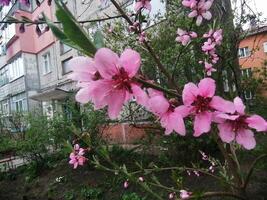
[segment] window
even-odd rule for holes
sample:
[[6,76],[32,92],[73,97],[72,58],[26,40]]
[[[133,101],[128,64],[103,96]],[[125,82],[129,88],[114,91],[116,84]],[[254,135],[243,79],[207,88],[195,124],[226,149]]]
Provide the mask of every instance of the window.
[[12,81],[24,75],[24,69],[23,60],[20,56],[19,58],[15,59],[13,62],[8,65],[7,66],[9,70],[9,80]]
[[244,95],[246,100],[251,100],[253,96],[251,91],[247,90],[245,92],[244,90]]
[[252,76],[252,72],[251,68],[245,68],[247,69],[243,69],[241,70],[242,78],[251,78]]
[[44,75],[51,72],[51,60],[50,53],[47,53],[43,55],[43,75]]
[[12,104],[11,108],[13,112],[26,112],[27,110],[27,103],[26,94],[24,93],[22,93],[18,95],[12,97]]
[[69,60],[70,60],[73,58],[71,57],[67,59],[62,61],[62,73],[63,75],[68,73],[71,72],[71,68],[70,67],[72,66],[68,65]]
[[3,67],[5,68],[0,69],[0,86],[2,86],[8,83],[9,82],[8,75],[8,71],[7,67]]
[[245,48],[240,48],[239,51],[239,57],[242,58],[247,57],[251,55],[251,53],[248,47],[243,47]]
[[263,45],[263,49],[266,54],[267,52],[267,42],[264,42]]
[[229,92],[230,88],[229,87],[229,82],[227,72],[228,71],[224,70],[222,71],[223,81],[224,92]]
[[69,46],[61,42],[60,43],[60,48],[61,54],[63,54],[71,50],[72,48]]
[[5,27],[2,33],[3,39],[3,44],[7,44],[10,40],[11,39],[16,35],[16,30],[15,23],[11,24],[10,24]]
[[8,100],[5,100],[1,102],[1,115],[8,115],[9,113],[9,104]]
[[43,112],[43,114],[47,116],[49,119],[53,117],[53,106],[51,102],[42,102]]

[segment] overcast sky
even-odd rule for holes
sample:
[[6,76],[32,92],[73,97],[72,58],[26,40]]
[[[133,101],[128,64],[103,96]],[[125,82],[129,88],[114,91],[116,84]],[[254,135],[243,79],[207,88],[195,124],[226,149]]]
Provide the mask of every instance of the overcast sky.
[[266,18],[267,16],[267,0],[248,0],[250,1],[250,5],[259,12],[262,12],[264,17]]

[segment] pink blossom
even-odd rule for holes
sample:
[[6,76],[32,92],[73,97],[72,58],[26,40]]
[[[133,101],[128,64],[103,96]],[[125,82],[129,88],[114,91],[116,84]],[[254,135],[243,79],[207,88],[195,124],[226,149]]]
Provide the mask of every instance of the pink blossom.
[[190,43],[190,42],[192,38],[196,38],[197,37],[197,33],[193,32],[188,32],[183,30],[179,28],[177,30],[177,35],[176,40],[177,42],[181,42],[183,46],[185,46]]
[[209,10],[211,7],[213,3],[213,0],[183,0],[182,3],[182,5],[191,9],[191,11],[188,16],[188,17],[192,18],[196,18],[196,22],[197,26],[200,26],[203,20],[203,18],[207,20],[210,20],[212,17],[212,15]]
[[207,62],[205,62],[204,66],[205,64],[205,71],[207,75],[207,76],[211,76],[212,74],[212,72],[216,72],[217,71],[214,67],[213,69],[213,65]]
[[181,199],[185,199],[189,198],[192,193],[185,190],[180,190],[180,197]]
[[73,79],[78,81],[78,84],[81,88],[76,95],[76,100],[81,103],[86,103],[90,100],[94,105],[95,109],[100,109],[106,106],[108,107],[108,114],[111,119],[113,119],[117,117],[124,103],[130,100],[131,97],[135,97],[138,103],[142,105],[146,104],[146,93],[140,88],[139,84],[134,81],[133,78],[138,72],[141,62],[140,54],[133,50],[128,49],[123,52],[120,57],[115,53],[109,49],[105,48],[101,48],[96,53],[94,59],[81,57],[71,62],[73,65],[74,75],[71,75]]
[[153,113],[160,118],[160,120],[161,126],[165,128],[165,134],[168,135],[174,131],[183,136],[186,134],[185,126],[183,118],[186,117],[188,112],[186,107],[184,106],[180,106],[176,107],[175,103],[172,102],[167,100],[162,94],[163,93],[153,93],[153,96],[150,92],[150,97],[147,104],[148,110],[149,110]]
[[123,186],[126,190],[129,186],[129,182],[130,181],[126,180],[123,185]]
[[[217,54],[216,53],[216,46],[217,46],[221,45],[223,37],[222,34],[222,29],[215,30],[211,29],[209,32],[204,34],[203,37],[203,38],[207,38],[207,40],[202,46],[202,51],[203,51],[208,55],[210,56],[210,59],[213,64],[216,64],[218,62],[219,58]],[[210,67],[209,69],[211,69]]]
[[138,22],[134,22],[133,25],[129,26],[129,30],[130,32],[134,32],[138,30],[139,28],[140,23]]
[[151,11],[151,5],[150,0],[137,0],[135,4],[134,10],[137,12],[141,10],[143,8],[147,9],[147,10]]
[[212,165],[209,167],[209,171],[213,173],[214,171],[214,166]]
[[169,192],[168,199],[170,200],[174,200],[175,199],[176,193],[174,192],[170,193]]
[[137,179],[141,182],[144,182],[144,177],[140,177]]
[[199,172],[195,170],[193,172],[198,178],[200,176]]
[[146,33],[145,32],[141,32],[139,35],[139,38],[138,39],[140,43],[142,43],[146,41],[147,41]]
[[75,169],[79,166],[77,165],[83,165],[87,159],[83,156],[85,154],[85,150],[82,148],[77,144],[74,145],[74,149],[73,151],[70,155],[69,157],[70,159],[69,164],[72,164],[74,169]]
[[258,115],[254,115],[250,116],[245,114],[245,106],[242,101],[238,96],[234,100],[234,104],[235,112],[231,114],[229,114],[221,113],[216,115],[216,120],[218,123],[219,135],[223,142],[229,143],[233,141],[234,140],[245,148],[249,150],[254,148],[256,146],[256,142],[254,137],[254,133],[250,130],[251,128],[256,130],[257,131],[265,131],[266,129],[266,122],[263,118]]
[[205,133],[210,131],[213,113],[216,110],[223,112],[227,112],[232,113],[234,112],[234,107],[232,102],[227,101],[222,98],[218,96],[214,96],[216,87],[214,80],[210,78],[206,78],[201,80],[197,87],[194,83],[189,83],[185,85],[182,96],[184,105],[188,107],[189,113],[195,116],[194,123],[194,136],[197,137]]
[[10,4],[11,0],[0,0],[0,6],[8,6]]

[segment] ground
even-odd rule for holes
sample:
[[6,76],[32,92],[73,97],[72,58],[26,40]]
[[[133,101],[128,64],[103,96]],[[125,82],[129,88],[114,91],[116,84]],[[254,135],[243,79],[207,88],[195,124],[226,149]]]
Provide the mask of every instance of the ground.
[[[154,199],[145,194],[132,184],[128,189],[123,189],[123,180],[118,178],[114,174],[94,169],[92,166],[86,165],[75,170],[71,168],[66,159],[54,163],[53,168],[42,170],[38,176],[33,179],[30,178],[29,174],[25,172],[25,169],[21,169],[10,173],[0,180],[0,199],[7,200],[84,200],[88,199],[95,200],[117,200],[124,199],[123,195],[130,194],[134,192],[143,197],[149,200]],[[267,171],[262,169],[256,171],[253,177],[253,181],[249,188],[249,193],[253,200],[262,200],[267,199]],[[216,190],[220,185],[208,177],[204,177],[201,174],[201,178],[192,175],[190,176],[186,176],[184,187],[199,190],[203,189]],[[161,181],[162,181],[167,185],[172,182],[170,174],[166,173],[161,173],[159,176]],[[140,200],[135,198],[124,198],[127,200]],[[218,200],[221,198],[214,198],[214,200]],[[57,179],[62,179],[58,183]]]

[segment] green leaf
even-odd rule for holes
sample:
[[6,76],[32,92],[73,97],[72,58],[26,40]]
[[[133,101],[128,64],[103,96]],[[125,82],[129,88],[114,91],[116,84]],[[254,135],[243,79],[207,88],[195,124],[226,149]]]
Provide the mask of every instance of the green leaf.
[[93,37],[94,41],[94,43],[97,49],[104,47],[104,42],[102,32],[99,30],[97,30],[94,35]]
[[62,30],[55,25],[55,23],[54,23],[50,20],[43,14],[44,19],[51,30],[56,37],[63,43],[73,48],[78,50],[79,51],[83,52],[83,50],[77,45],[68,38]]
[[63,30],[65,34],[70,40],[76,44],[83,50],[82,52],[89,56],[93,56],[95,53],[97,49],[96,48],[81,26],[77,22],[74,17],[67,8],[64,3],[60,0],[56,0],[55,2],[57,6],[56,16],[63,26]]

